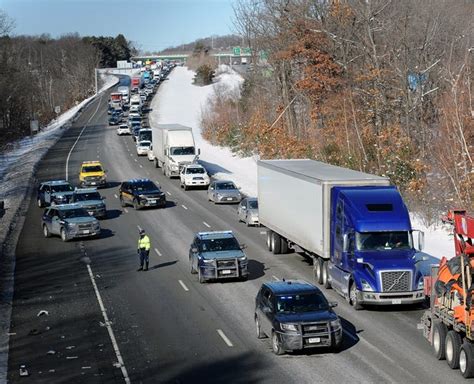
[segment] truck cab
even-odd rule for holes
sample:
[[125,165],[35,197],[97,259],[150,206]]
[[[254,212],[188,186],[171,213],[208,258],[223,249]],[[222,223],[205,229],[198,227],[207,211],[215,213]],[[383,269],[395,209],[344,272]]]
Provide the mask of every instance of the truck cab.
[[[417,250],[414,246],[413,233],[408,210],[395,186],[335,187],[331,189],[331,243],[330,259],[327,264],[328,282],[332,288],[348,299],[355,309],[360,309],[363,304],[408,304],[424,302],[423,275],[418,267]],[[423,235],[420,231],[418,243],[421,249],[423,241]]]

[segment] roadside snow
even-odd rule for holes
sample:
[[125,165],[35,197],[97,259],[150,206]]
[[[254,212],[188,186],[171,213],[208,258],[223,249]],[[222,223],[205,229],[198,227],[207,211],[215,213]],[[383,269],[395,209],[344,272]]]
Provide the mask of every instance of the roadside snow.
[[[235,155],[227,148],[212,145],[201,137],[200,116],[206,107],[208,98],[219,88],[225,87],[231,92],[238,90],[243,81],[242,77],[226,66],[220,66],[215,84],[202,87],[192,85],[194,72],[184,67],[176,67],[171,73],[168,80],[160,86],[159,95],[153,99],[152,106],[153,110],[150,115],[150,122],[152,127],[157,124],[176,123],[192,127],[196,143],[201,150],[200,161],[212,176],[216,178],[233,180],[242,190],[246,195],[257,196],[257,172],[256,159],[252,157],[242,158]],[[454,256],[453,237],[448,227],[439,225],[426,228],[416,216],[412,215],[413,228],[425,231],[425,252],[438,258],[445,256],[449,258]]]

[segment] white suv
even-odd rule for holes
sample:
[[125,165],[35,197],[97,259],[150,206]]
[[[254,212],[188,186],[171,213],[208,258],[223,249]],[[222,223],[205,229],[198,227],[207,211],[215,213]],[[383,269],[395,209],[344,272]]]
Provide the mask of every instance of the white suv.
[[210,179],[204,167],[198,164],[189,164],[184,166],[183,166],[180,172],[180,186],[186,190],[190,187],[208,187],[210,183]]

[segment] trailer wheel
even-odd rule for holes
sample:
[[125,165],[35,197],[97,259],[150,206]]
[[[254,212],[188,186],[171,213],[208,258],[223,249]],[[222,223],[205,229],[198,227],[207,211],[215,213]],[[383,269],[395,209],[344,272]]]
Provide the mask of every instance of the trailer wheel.
[[470,378],[474,377],[474,349],[473,345],[469,342],[464,342],[461,348],[459,358],[459,367],[462,374],[464,378]]
[[321,258],[317,258],[317,259],[313,261],[314,265],[314,271],[315,279],[318,284],[323,284],[322,275],[322,264],[323,260]]
[[432,342],[433,350],[434,354],[438,360],[443,360],[446,358],[445,351],[445,344],[447,332],[447,328],[445,324],[439,321],[435,321],[433,327]]
[[327,260],[322,262],[322,283],[324,287],[324,288],[329,289],[331,288],[331,285],[329,281],[328,266],[328,262]]
[[266,241],[268,250],[271,252],[272,250],[272,232],[271,230],[267,230],[267,239]]
[[289,250],[288,242],[285,238],[281,237],[280,244],[280,253],[283,254],[287,254]]
[[279,234],[275,232],[273,232],[272,235],[272,250],[273,254],[280,254],[281,252],[281,238]]
[[462,340],[459,334],[453,330],[449,330],[447,334],[445,344],[445,350],[446,360],[450,368],[455,369],[459,368],[460,353],[462,342]]

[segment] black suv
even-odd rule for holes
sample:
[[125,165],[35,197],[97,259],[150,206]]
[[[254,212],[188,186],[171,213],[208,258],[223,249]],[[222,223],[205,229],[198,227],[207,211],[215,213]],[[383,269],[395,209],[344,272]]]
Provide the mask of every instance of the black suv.
[[122,183],[119,190],[121,206],[124,207],[131,204],[137,210],[144,207],[166,207],[166,196],[150,179],[134,179]]
[[329,303],[321,291],[315,286],[304,281],[284,281],[267,282],[263,284],[256,297],[255,318],[256,333],[258,338],[271,337],[272,351],[278,355],[295,350],[317,347],[331,347],[335,350],[339,349],[342,344],[342,328],[340,320],[333,309],[338,303]]

